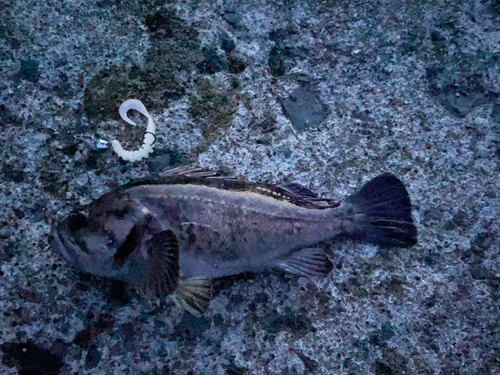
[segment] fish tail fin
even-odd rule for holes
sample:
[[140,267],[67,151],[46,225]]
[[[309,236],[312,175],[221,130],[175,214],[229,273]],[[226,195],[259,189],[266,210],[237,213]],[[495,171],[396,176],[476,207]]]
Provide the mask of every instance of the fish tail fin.
[[417,229],[414,224],[411,214],[411,202],[407,191],[403,183],[395,175],[388,173],[384,173],[365,184],[358,192],[348,197],[342,204],[348,214],[347,220],[353,225],[348,225],[348,232],[352,238],[370,242],[384,246],[408,247],[417,243]]

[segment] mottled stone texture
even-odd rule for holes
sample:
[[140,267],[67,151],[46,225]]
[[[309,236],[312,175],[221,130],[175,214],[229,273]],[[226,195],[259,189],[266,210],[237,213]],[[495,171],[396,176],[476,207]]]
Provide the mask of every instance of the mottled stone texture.
[[[273,1],[269,0],[75,1],[0,1],[0,317],[0,374],[233,374],[500,374],[500,203],[500,69],[500,6],[493,0],[444,1],[372,0]],[[49,250],[47,240],[51,225],[76,205],[91,202],[115,185],[170,167],[192,163],[266,182],[296,182],[323,195],[339,200],[384,170],[397,174],[409,188],[419,232],[419,244],[409,249],[385,249],[346,240],[323,245],[336,267],[326,279],[310,280],[272,272],[231,278],[215,282],[216,296],[200,320],[182,312],[170,299],[147,301],[120,284],[79,273]],[[143,130],[118,121],[118,105],[129,97],[142,99],[158,126],[157,143],[153,157],[138,164],[123,163],[112,153],[91,151],[77,137],[120,138],[129,148],[142,142]]]

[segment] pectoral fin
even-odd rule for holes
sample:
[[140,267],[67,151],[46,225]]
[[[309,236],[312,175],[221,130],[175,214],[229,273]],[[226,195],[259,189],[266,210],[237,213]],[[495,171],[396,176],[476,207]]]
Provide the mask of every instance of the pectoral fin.
[[192,277],[180,281],[177,289],[174,293],[181,298],[179,298],[182,305],[188,312],[197,317],[201,317],[208,307],[209,305],[212,293],[211,282],[208,277]]
[[155,235],[148,243],[147,253],[148,267],[148,272],[144,280],[138,280],[140,290],[146,293],[151,292],[157,295],[162,294],[168,294],[175,291],[179,283],[179,245],[175,234],[170,230],[165,230]]
[[311,277],[317,277],[326,276],[331,270],[333,266],[325,252],[319,248],[306,248],[293,253],[286,258],[278,260],[278,261],[275,267],[288,272],[302,276]]

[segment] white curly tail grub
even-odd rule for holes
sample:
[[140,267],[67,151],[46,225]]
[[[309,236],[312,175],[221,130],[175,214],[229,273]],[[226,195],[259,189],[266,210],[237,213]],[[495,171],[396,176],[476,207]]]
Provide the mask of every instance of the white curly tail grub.
[[149,154],[153,152],[153,146],[156,140],[155,131],[155,125],[152,118],[141,101],[134,99],[129,99],[122,103],[119,109],[119,113],[122,119],[132,125],[137,125],[127,116],[127,112],[133,108],[148,118],[148,123],[144,138],[144,143],[140,149],[132,151],[124,150],[119,141],[115,139],[111,142],[113,149],[123,160],[130,161],[139,161],[149,156]]

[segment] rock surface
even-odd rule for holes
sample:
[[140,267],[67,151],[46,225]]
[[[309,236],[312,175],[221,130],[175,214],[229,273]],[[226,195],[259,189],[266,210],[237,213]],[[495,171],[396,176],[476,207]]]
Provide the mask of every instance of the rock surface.
[[[500,201],[500,95],[500,8],[495,1],[328,0],[295,2],[262,0],[190,1],[186,0],[121,2],[111,0],[74,2],[21,0],[13,2],[0,1],[0,206],[0,374],[462,374],[500,374]],[[243,275],[216,283],[217,293],[204,317],[197,319],[181,311],[169,300],[146,301],[119,284],[80,273],[50,251],[47,239],[51,226],[78,204],[87,204],[109,190],[111,185],[146,176],[163,168],[193,163],[211,169],[222,169],[252,181],[295,182],[325,197],[341,199],[384,170],[400,176],[411,194],[420,243],[409,249],[386,249],[349,241],[324,244],[335,268],[326,279],[309,280],[271,272],[257,275]],[[119,139],[128,147],[140,146],[144,131],[119,121],[118,106],[128,98],[141,99],[157,124],[157,143],[152,157],[138,164],[124,163],[113,153],[92,151],[79,138]],[[287,99],[303,92],[300,110],[291,118]]]

